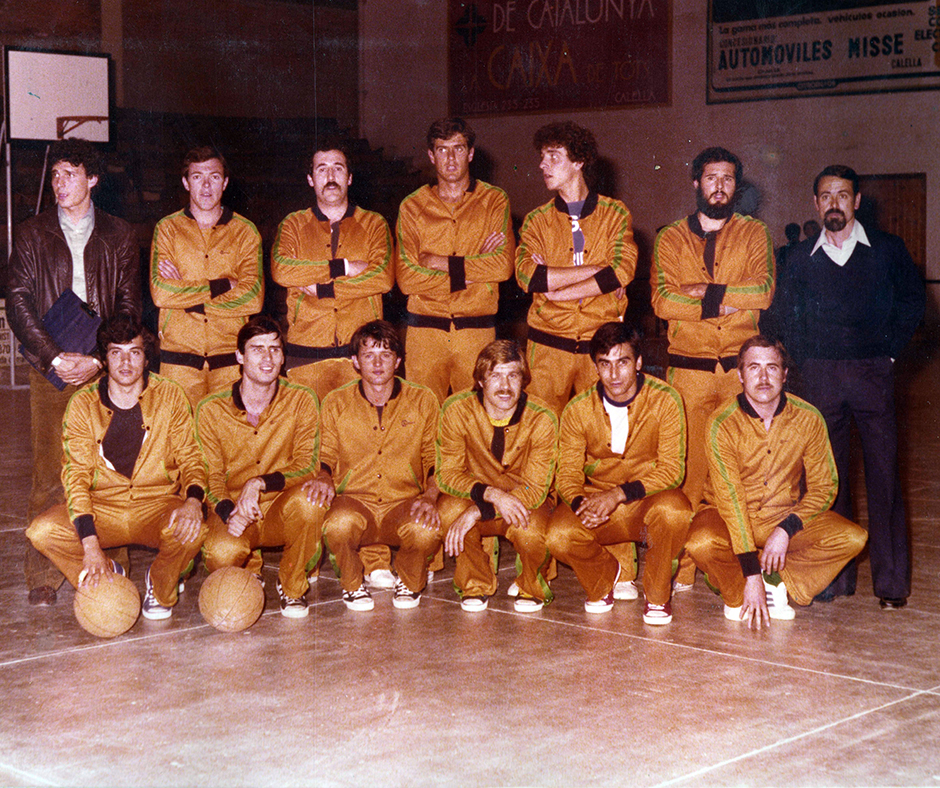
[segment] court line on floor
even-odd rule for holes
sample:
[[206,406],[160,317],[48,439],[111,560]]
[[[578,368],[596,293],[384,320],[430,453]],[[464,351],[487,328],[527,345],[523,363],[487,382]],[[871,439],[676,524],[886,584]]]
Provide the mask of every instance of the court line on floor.
[[4,772],[20,777],[27,781],[29,785],[41,785],[48,786],[55,788],[66,785],[68,783],[60,782],[54,782],[30,772],[25,771],[11,765],[0,762],[0,776]]
[[929,690],[916,691],[909,696],[885,703],[877,707],[855,713],[844,718],[830,722],[799,734],[794,735],[756,749],[702,768],[681,776],[662,782],[654,784],[649,788],[661,788],[680,784],[685,781],[700,777],[716,770],[763,754],[786,745],[796,742],[846,723],[854,721],[925,695],[934,696],[940,687],[935,687]]

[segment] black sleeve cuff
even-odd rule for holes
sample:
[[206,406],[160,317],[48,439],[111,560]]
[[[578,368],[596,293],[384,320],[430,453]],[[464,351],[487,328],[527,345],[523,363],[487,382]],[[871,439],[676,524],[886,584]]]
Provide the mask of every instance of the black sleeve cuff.
[[345,275],[346,267],[345,259],[341,258],[334,258],[329,261],[329,272],[331,279],[334,279]]
[[450,292],[458,292],[466,289],[466,281],[465,258],[461,256],[448,256],[448,270],[450,281]]
[[227,292],[233,288],[228,278],[218,278],[209,281],[211,298],[215,298]]
[[325,463],[321,462],[320,466],[320,470],[332,476],[332,470],[330,466]]
[[199,485],[191,485],[187,487],[186,494],[186,498],[193,498],[201,502],[204,500],[205,494],[204,489]]
[[757,551],[750,552],[737,555],[744,577],[749,577],[761,573]]
[[205,314],[205,309],[204,304],[199,304],[186,308],[185,308],[184,312],[189,313],[201,314]]
[[621,287],[621,284],[617,278],[615,271],[611,266],[607,266],[593,276],[602,293],[608,293],[613,292]]
[[645,497],[645,487],[642,482],[637,480],[638,481],[627,482],[619,486],[626,497],[626,503],[628,503],[639,500]]
[[783,529],[787,534],[791,539],[795,534],[803,529],[803,525],[802,521],[798,515],[792,513],[776,526]]
[[706,286],[706,292],[702,299],[701,316],[702,320],[719,317],[720,309],[727,285],[710,284]]
[[328,283],[316,285],[317,297],[320,299],[331,299],[335,298],[335,287],[333,281]]
[[576,513],[584,499],[585,495],[578,495],[573,499],[571,503],[571,507],[572,511]]
[[84,514],[78,516],[73,522],[80,540],[90,536],[97,535],[96,529],[93,516],[89,514]]
[[215,506],[215,512],[224,523],[227,523],[228,518],[234,510],[236,505],[231,499],[224,499]]
[[482,520],[487,521],[492,520],[496,518],[496,511],[494,506],[483,498],[486,488],[485,484],[478,482],[473,485],[470,495],[471,499],[475,504],[480,512]]
[[273,473],[265,474],[260,477],[265,485],[265,492],[278,492],[283,490],[285,486],[285,475],[281,472],[275,472]]
[[548,268],[544,265],[537,265],[534,273],[530,281],[528,289],[528,293],[543,293],[548,292]]

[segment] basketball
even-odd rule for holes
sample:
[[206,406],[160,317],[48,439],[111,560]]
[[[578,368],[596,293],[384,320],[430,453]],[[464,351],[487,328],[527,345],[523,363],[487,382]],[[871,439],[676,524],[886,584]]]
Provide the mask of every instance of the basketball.
[[102,638],[112,638],[129,630],[137,620],[141,609],[140,595],[134,583],[125,576],[112,573],[110,581],[106,579],[100,581],[96,587],[80,586],[76,591],[73,608],[77,621],[87,632]]
[[256,622],[264,609],[265,597],[263,587],[256,577],[248,569],[237,567],[225,567],[215,571],[205,580],[200,591],[198,602],[200,612],[205,620],[218,630],[226,632],[238,632],[246,629]]

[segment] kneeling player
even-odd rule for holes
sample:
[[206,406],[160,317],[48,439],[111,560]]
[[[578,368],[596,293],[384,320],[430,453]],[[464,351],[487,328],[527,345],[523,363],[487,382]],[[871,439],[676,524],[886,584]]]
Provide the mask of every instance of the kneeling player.
[[536,612],[553,598],[543,574],[550,558],[544,541],[552,505],[549,495],[555,464],[557,418],[546,404],[524,394],[531,377],[524,353],[515,342],[499,339],[483,349],[476,360],[473,389],[453,395],[443,406],[438,437],[438,479],[443,493],[438,505],[445,530],[445,550],[457,558],[454,582],[466,611],[482,611],[498,586],[492,560],[483,549],[483,536],[504,536],[515,546],[521,568],[516,581],[520,592],[513,605],[518,612]]
[[692,513],[688,500],[679,488],[684,475],[685,423],[682,401],[677,392],[662,381],[644,376],[637,331],[618,321],[603,324],[591,338],[590,353],[600,379],[598,383],[573,398],[562,414],[559,442],[559,461],[556,488],[561,499],[549,532],[549,549],[557,559],[572,566],[587,594],[586,612],[601,613],[612,609],[620,568],[605,546],[626,542],[646,542],[644,581],[646,600],[643,619],[646,624],[663,625],[672,622],[670,595],[673,563],[683,548]]
[[428,564],[441,545],[440,521],[435,505],[439,493],[434,478],[434,437],[439,409],[437,397],[427,388],[394,375],[402,359],[402,345],[393,325],[381,319],[362,325],[351,337],[352,363],[362,377],[325,395],[322,411],[321,469],[316,478],[305,485],[309,501],[328,509],[324,523],[324,536],[343,588],[343,600],[349,610],[372,611],[375,602],[363,584],[362,546],[382,544],[398,548],[394,566],[398,576],[392,603],[397,608],[416,608],[427,581]]
[[307,616],[308,565],[311,569],[319,562],[323,511],[308,502],[301,485],[313,475],[318,458],[318,402],[313,391],[279,376],[284,358],[282,334],[278,323],[262,315],[251,320],[238,331],[236,357],[242,368],[241,377],[229,388],[210,395],[200,402],[197,412],[197,435],[209,467],[209,499],[215,508],[209,519],[210,531],[205,543],[205,562],[210,572],[224,566],[246,566],[260,575],[261,566],[251,552],[260,547],[285,547],[278,571],[277,588],[282,616],[297,618]]
[[829,510],[836,496],[838,477],[825,422],[819,412],[805,401],[782,391],[788,370],[783,345],[758,335],[745,341],[738,356],[738,375],[744,391],[718,408],[709,419],[707,431],[709,474],[706,490],[706,507],[695,515],[686,550],[724,598],[726,618],[745,621],[758,629],[773,619],[793,619],[795,614],[787,599],[788,595],[800,605],[808,605],[864,546],[867,536],[865,530]]
[[37,549],[51,559],[75,588],[84,583],[93,586],[113,573],[125,574],[123,569],[105,556],[102,550],[134,543],[159,550],[147,574],[142,613],[148,619],[168,619],[177,600],[179,576],[195,557],[205,536],[202,505],[207,478],[194,434],[190,406],[180,385],[148,372],[156,350],[156,340],[136,318],[119,314],[100,327],[97,340],[106,361],[107,375],[75,392],[68,405],[63,426],[64,467],[62,476],[68,502],[51,508],[35,519],[25,533]]

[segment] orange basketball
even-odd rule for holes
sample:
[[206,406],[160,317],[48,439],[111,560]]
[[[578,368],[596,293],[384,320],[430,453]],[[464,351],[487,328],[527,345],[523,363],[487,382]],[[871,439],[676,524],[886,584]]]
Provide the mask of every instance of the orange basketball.
[[218,630],[226,632],[236,632],[246,629],[256,622],[264,609],[265,597],[263,587],[254,574],[245,568],[235,567],[225,567],[215,571],[205,580],[200,591],[198,602],[200,612],[205,620]]
[[80,586],[76,591],[73,608],[76,618],[81,626],[91,634],[104,638],[112,638],[129,630],[137,620],[141,609],[140,595],[134,583],[126,577],[113,573],[110,580],[100,580],[96,587]]

